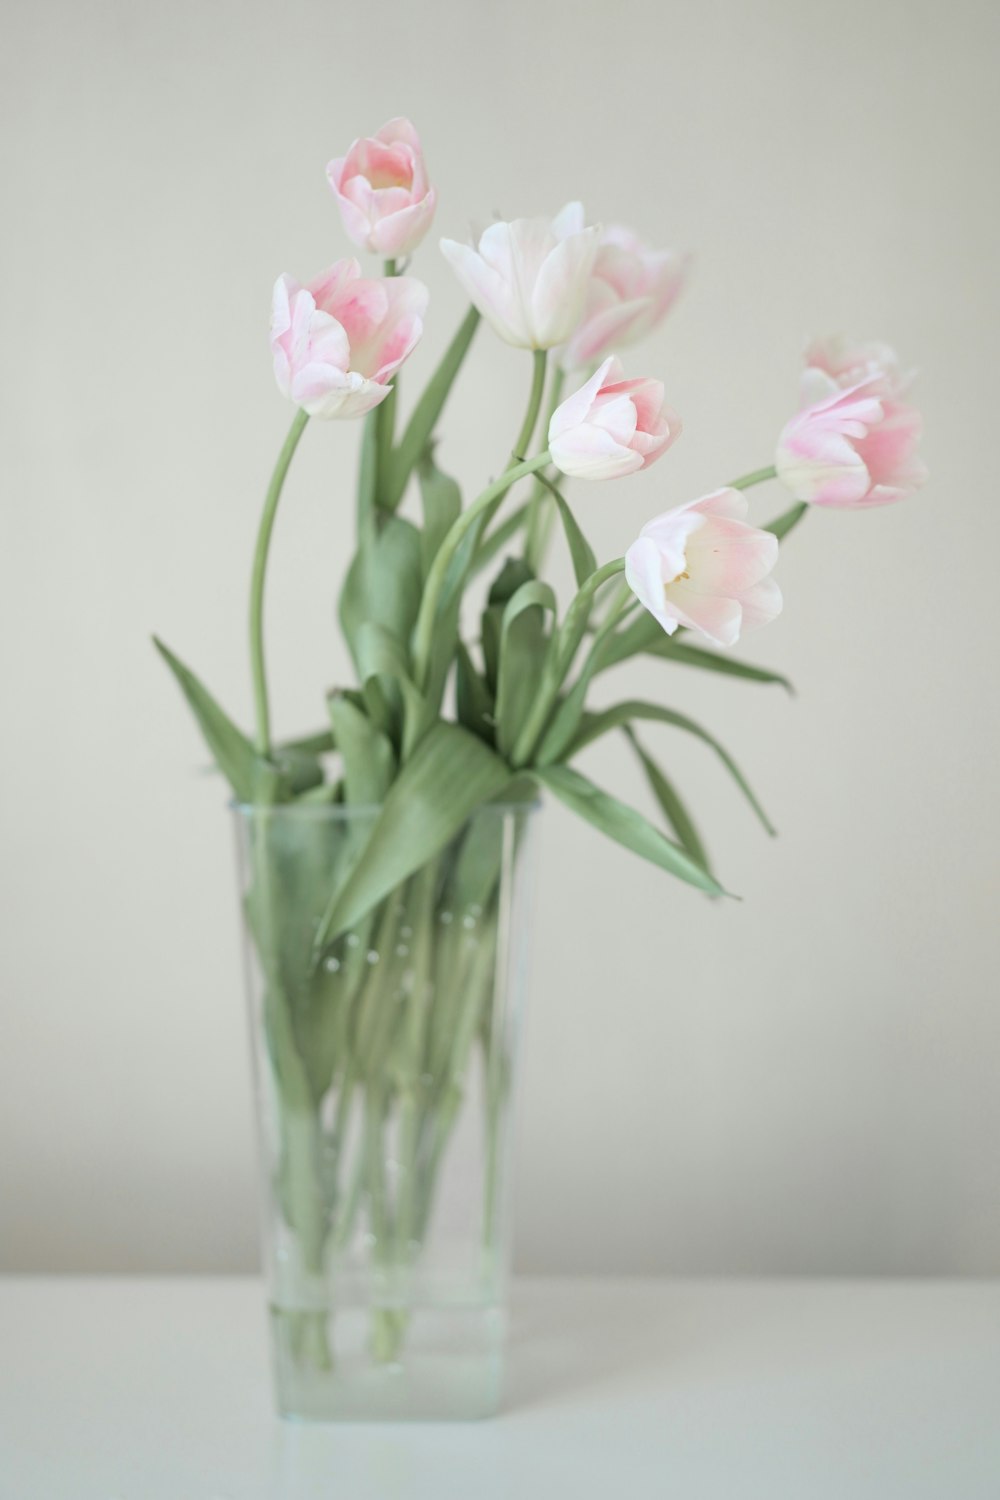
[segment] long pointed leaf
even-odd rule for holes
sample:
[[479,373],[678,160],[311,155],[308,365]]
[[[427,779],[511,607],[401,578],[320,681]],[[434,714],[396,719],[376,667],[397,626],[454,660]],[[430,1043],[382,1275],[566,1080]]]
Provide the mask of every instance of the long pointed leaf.
[[583,534],[570,507],[558,488],[541,470],[537,476],[538,481],[554,495],[571,557],[577,588],[581,587],[589,576],[596,571],[598,565],[595,554]]
[[351,927],[406,878],[434,858],[447,845],[478,806],[496,797],[512,780],[508,766],[471,733],[457,725],[440,721],[422,740],[389,789],[371,834],[352,872],[324,914],[316,938],[317,956],[336,935]]
[[362,710],[341,693],[335,693],[330,696],[328,707],[343,764],[345,795],[348,803],[361,806],[380,805],[393,779],[395,763],[392,747],[386,735],[377,728]]
[[470,308],[416,406],[398,446],[394,451],[382,486],[381,503],[389,509],[395,509],[402,497],[409,477],[425,450],[480,321],[480,316],[476,308]]
[[775,836],[776,831],[740,769],[727,750],[707,731],[690,718],[673,710],[641,700],[629,700],[602,711],[584,717],[583,723],[569,750],[569,758],[610,730],[621,727],[636,719],[670,724],[696,736],[713,749],[733,778],[768,833]]
[[154,636],[154,644],[173,674],[196,720],[214,761],[229,783],[237,800],[246,803],[253,802],[269,778],[274,781],[276,770],[259,757],[252,742],[232,721],[192,671],[179,660],[160,639]]
[[566,766],[552,766],[534,773],[542,784],[549,788],[564,805],[620,844],[699,889],[713,895],[726,894],[716,880],[680,847],[668,839],[637,811],[604,792],[579,773]]
[[646,654],[720,674],[755,682],[780,685],[793,697],[795,692],[794,686],[787,677],[774,671],[745,662],[738,658],[718,653],[671,638],[661,631],[661,639],[648,648]]
[[597,671],[602,672],[624,660],[638,654],[645,654],[748,681],[781,685],[792,695],[795,690],[789,679],[774,671],[748,663],[738,657],[709,650],[691,643],[686,639],[668,636],[653,616],[645,612],[624,629],[607,638],[601,649]]
[[646,751],[630,726],[625,726],[625,733],[639,760],[655,798],[682,846],[697,864],[711,873],[711,868],[706,849],[688,810],[676,789],[653,758]]
[[421,541],[423,572],[425,579],[442,541],[460,514],[462,506],[461,491],[456,481],[437,467],[432,456],[428,453],[419,464],[418,475],[424,519]]

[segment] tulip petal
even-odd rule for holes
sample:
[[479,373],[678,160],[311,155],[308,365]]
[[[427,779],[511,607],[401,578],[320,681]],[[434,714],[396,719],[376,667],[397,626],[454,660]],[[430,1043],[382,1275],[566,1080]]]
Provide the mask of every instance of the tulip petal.
[[741,594],[740,601],[742,612],[742,632],[752,629],[771,622],[781,613],[783,602],[780,587],[773,578],[768,577],[762,580]]
[[569,236],[558,244],[545,259],[537,274],[531,298],[531,307],[536,347],[548,348],[567,340],[582,317],[587,284],[599,244],[599,229],[594,227]]
[[475,250],[471,246],[443,238],[440,244],[441,250],[467,295],[496,333],[506,342],[518,347],[532,348],[531,334],[525,322],[523,310],[509,282]]
[[436,193],[432,188],[423,199],[384,216],[374,225],[371,233],[372,249],[378,254],[388,258],[397,258],[407,253],[408,248],[422,240],[430,227],[436,207]]

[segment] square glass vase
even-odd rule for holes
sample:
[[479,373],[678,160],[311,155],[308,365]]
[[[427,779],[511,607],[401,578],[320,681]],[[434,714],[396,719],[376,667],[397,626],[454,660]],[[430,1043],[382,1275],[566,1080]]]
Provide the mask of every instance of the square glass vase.
[[261,1175],[262,1234],[277,1409],[285,1417],[316,1421],[477,1419],[496,1413],[502,1400],[510,1245],[510,1161],[516,1065],[523,995],[535,803],[489,804],[475,813],[444,850],[380,897],[346,929],[337,925],[338,900],[376,828],[378,809],[336,805],[242,806],[235,808]]

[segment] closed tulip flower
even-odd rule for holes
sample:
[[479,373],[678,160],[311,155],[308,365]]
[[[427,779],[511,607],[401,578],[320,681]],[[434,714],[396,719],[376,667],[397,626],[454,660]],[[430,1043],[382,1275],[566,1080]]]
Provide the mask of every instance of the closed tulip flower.
[[670,636],[681,626],[697,631],[717,647],[732,647],[746,630],[771,621],[781,612],[782,600],[778,584],[769,576],[778,556],[778,539],[745,523],[749,504],[741,492],[726,488],[676,508],[647,523],[626,554],[626,579],[636,596]]
[[588,381],[556,409],[549,425],[548,444],[553,464],[567,476],[598,480],[617,478],[648,466],[664,453],[681,433],[681,419],[665,405],[662,383],[648,378],[625,380],[619,360],[609,356]]
[[436,190],[429,185],[420,141],[414,126],[405,118],[395,118],[380,129],[374,137],[355,140],[344,157],[331,161],[327,168],[328,180],[337,200],[345,230],[355,245],[392,260],[410,254],[423,239],[431,225],[436,205]]
[[559,354],[559,361],[566,370],[578,369],[604,357],[612,348],[621,348],[642,338],[664,319],[679,295],[687,270],[687,258],[674,251],[652,251],[636,233],[622,226],[615,225],[604,228],[588,285],[581,322]]
[[564,342],[576,328],[583,314],[586,291],[597,251],[600,229],[585,226],[582,204],[570,203],[554,219],[538,218],[493,223],[481,236],[477,246],[442,239],[441,250],[473,304],[504,341],[518,347],[545,350]]
[[786,425],[779,439],[776,461],[777,474],[799,501],[828,507],[861,508],[889,503],[908,497],[926,478],[926,468],[915,452],[922,424],[919,413],[892,393],[893,385],[883,369],[842,390],[835,382],[834,392],[803,410]]
[[428,297],[427,289],[414,278],[365,279],[356,260],[341,260],[304,288],[287,275],[280,277],[274,288],[271,322],[271,344],[278,389],[312,416],[339,418],[361,416],[388,396],[389,380],[420,339]]

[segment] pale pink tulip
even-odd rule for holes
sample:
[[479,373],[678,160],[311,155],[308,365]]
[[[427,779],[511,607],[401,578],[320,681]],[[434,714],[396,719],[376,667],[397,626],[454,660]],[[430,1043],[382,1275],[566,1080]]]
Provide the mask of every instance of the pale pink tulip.
[[731,647],[746,630],[773,620],[781,612],[782,600],[778,584],[769,576],[778,556],[778,541],[773,535],[746,524],[747,499],[739,490],[723,489],[667,512],[647,524],[626,554],[626,578],[635,595],[671,636],[681,625],[699,632],[716,646]]
[[587,286],[597,251],[600,228],[585,227],[582,204],[570,203],[553,219],[538,218],[493,223],[481,236],[477,247],[446,239],[441,241],[442,251],[470,299],[503,340],[520,348],[547,349],[566,341],[582,317]]
[[888,344],[874,341],[852,344],[840,336],[813,339],[805,350],[802,383],[803,405],[813,405],[841,390],[846,390],[873,379],[878,379],[878,393],[898,397],[910,382],[911,375],[902,373],[897,355]]
[[392,119],[372,137],[355,140],[345,157],[330,161],[326,174],[339,206],[345,230],[355,244],[385,258],[397,258],[410,254],[425,236],[432,222],[436,203],[436,190],[428,184],[421,144],[415,128],[406,118]]
[[776,461],[777,474],[798,500],[822,506],[857,508],[879,505],[907,498],[926,478],[926,468],[915,452],[922,424],[918,411],[887,393],[887,375],[882,370],[845,389],[836,388],[833,394],[803,410],[786,425],[779,439]]
[[653,379],[624,380],[621,362],[610,356],[583,386],[564,401],[553,414],[548,431],[548,444],[553,464],[567,476],[598,480],[620,477],[650,465],[666,451],[681,433],[680,418],[664,404],[663,384]]
[[360,416],[377,405],[389,394],[389,380],[415,346],[422,333],[428,294],[422,283],[410,277],[362,279],[357,260],[340,260],[304,288],[287,275],[279,278],[274,289],[271,320],[271,341],[276,379],[281,392],[313,416],[336,418]]
[[604,357],[610,350],[633,343],[655,328],[666,316],[679,295],[687,270],[688,258],[675,252],[651,250],[632,230],[613,224],[604,228],[586,294],[582,320],[558,356],[565,370],[578,369]]

